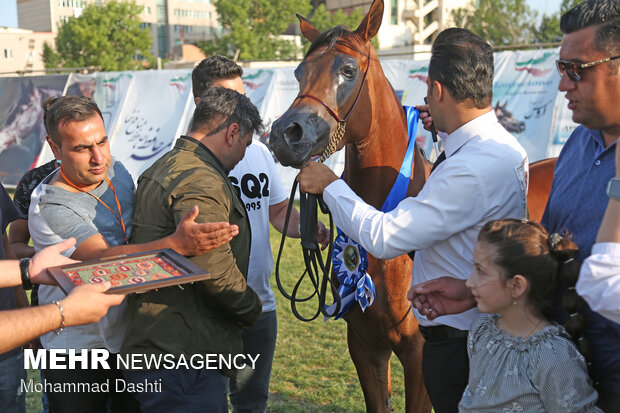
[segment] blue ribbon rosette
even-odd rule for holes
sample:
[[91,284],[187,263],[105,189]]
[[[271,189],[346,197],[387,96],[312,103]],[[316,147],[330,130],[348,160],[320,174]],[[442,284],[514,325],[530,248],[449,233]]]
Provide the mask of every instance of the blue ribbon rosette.
[[[374,302],[376,297],[374,284],[368,272],[368,253],[364,248],[337,228],[337,236],[334,242],[334,247],[332,256],[333,270],[340,284],[338,291],[341,301],[340,311],[334,315],[335,319],[341,318],[352,308],[354,303],[358,302],[363,312]],[[381,209],[384,213],[392,210],[405,198],[412,172],[412,165],[417,128],[419,117],[419,111],[413,107],[403,106],[406,115],[408,128],[408,145],[399,174]],[[325,309],[328,314],[334,314],[336,307],[336,302]]]
[[[333,270],[339,282],[338,294],[341,296],[341,307],[339,312],[335,315],[335,319],[339,319],[344,315],[352,308],[353,304],[357,301],[363,311],[373,303],[375,299],[375,288],[371,278],[367,273],[368,267],[368,255],[365,249],[352,239],[338,229],[338,234],[334,242],[333,259]],[[336,304],[334,304],[326,309],[331,313],[335,310]]]

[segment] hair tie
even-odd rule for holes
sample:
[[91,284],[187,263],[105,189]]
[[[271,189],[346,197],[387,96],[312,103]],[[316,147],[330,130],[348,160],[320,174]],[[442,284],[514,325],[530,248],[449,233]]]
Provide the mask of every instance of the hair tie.
[[567,290],[571,290],[575,291],[576,289],[576,287],[574,286],[570,286],[572,287],[568,287]]
[[565,265],[573,261],[575,261],[574,258],[569,258],[571,259],[568,259],[562,263]]
[[576,313],[569,314],[569,318],[575,317],[580,314],[578,313],[580,312],[574,312]]
[[553,234],[549,236],[548,241],[548,245],[550,250],[553,251],[560,242],[562,240],[562,236],[557,233],[553,233]]

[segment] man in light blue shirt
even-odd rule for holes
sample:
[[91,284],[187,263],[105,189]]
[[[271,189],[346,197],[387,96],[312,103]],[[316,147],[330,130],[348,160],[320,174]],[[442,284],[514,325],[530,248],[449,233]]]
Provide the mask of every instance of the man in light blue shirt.
[[[620,2],[610,0],[587,0],[574,7],[562,16],[561,27],[564,34],[558,64],[561,77],[559,90],[564,92],[574,121],[581,124],[571,135],[561,151],[555,169],[552,187],[542,223],[550,233],[557,232],[561,234],[568,231],[579,248],[578,260],[583,261],[591,252],[608,200],[605,190],[608,181],[615,176],[614,153],[616,142],[620,134],[620,112],[617,107],[620,96]],[[584,337],[589,340],[594,350],[591,355],[591,374],[599,395],[599,406],[607,412],[620,412],[620,325],[587,308],[583,310],[586,318]]]

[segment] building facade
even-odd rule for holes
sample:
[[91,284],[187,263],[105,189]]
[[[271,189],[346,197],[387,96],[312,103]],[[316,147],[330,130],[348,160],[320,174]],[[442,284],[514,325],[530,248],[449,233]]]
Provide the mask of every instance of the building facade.
[[[152,52],[155,56],[168,57],[172,51],[172,47],[185,43],[192,43],[204,40],[210,40],[220,31],[215,7],[210,0],[136,0],[136,3],[144,7],[140,16],[142,23],[142,28],[148,30],[151,34],[153,39]],[[102,0],[17,0],[18,23],[20,28],[38,31],[57,33],[59,25],[71,18],[79,17],[84,7],[90,4],[102,5]]]
[[50,31],[46,32],[35,32],[31,30],[5,27],[0,27],[0,76],[22,74],[44,70],[44,64],[42,58],[43,46],[45,42],[53,43],[56,35]]

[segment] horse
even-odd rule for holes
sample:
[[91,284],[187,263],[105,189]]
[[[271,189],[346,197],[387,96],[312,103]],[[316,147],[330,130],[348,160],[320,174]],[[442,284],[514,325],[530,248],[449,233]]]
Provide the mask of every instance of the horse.
[[527,199],[529,218],[530,220],[540,222],[549,196],[555,165],[558,158],[550,158],[531,163],[529,171],[529,179],[530,183],[528,188]]
[[507,101],[502,105],[498,101],[493,109],[498,119],[498,121],[508,132],[513,133],[522,133],[525,129],[525,122],[519,120],[514,117],[512,113],[506,109]]
[[[277,158],[285,166],[302,167],[311,157],[321,153],[325,147],[346,148],[343,178],[354,191],[369,204],[380,209],[398,175],[408,143],[406,118],[400,102],[382,70],[376,52],[369,42],[379,30],[383,13],[383,0],[375,0],[357,29],[353,33],[340,26],[321,33],[299,15],[302,35],[312,43],[305,57],[294,73],[300,84],[300,94],[289,109],[272,125],[270,141]],[[431,405],[424,386],[421,368],[423,340],[406,294],[411,285],[412,261],[405,255],[389,260],[380,260],[368,255],[368,272],[375,283],[376,297],[374,304],[362,312],[357,304],[344,318],[347,325],[347,339],[350,355],[355,365],[364,396],[367,412],[390,412],[391,377],[390,372],[390,357],[393,351],[404,367],[406,412],[430,412]],[[424,158],[416,146],[412,164],[412,174],[406,196],[416,196],[425,182],[431,166]],[[346,126],[340,142],[327,145],[329,137],[334,130],[341,134],[340,124],[331,117],[337,113],[346,118]]]

